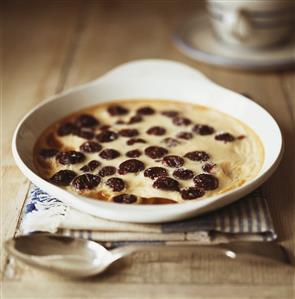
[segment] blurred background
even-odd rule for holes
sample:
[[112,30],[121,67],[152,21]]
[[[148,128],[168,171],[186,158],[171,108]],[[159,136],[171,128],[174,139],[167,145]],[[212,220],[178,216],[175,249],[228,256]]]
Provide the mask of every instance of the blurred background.
[[[175,1],[141,1],[131,0],[81,1],[77,0],[71,1],[54,0],[32,1],[6,1],[6,13],[5,48],[11,52],[7,56],[10,69],[17,67],[19,76],[22,76],[21,72],[28,72],[41,59],[45,57],[46,62],[53,67],[58,63],[63,72],[60,76],[66,76],[65,72],[69,71],[68,67],[75,61],[75,67],[79,69],[79,74],[72,74],[68,81],[77,80],[75,77],[84,77],[86,81],[97,76],[119,64],[129,60],[154,57],[159,58],[188,60],[179,54],[172,43],[172,34],[179,24],[192,15],[197,10],[204,8],[204,1],[181,0]],[[26,60],[21,58],[26,56]]]

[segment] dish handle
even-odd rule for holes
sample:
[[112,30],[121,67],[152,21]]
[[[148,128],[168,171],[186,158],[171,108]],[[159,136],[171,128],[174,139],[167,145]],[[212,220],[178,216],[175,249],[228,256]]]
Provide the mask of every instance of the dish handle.
[[137,60],[126,63],[119,66],[107,73],[102,77],[94,82],[102,80],[106,81],[111,80],[118,80],[122,81],[127,79],[129,80],[132,78],[138,79],[139,78],[144,80],[150,77],[157,77],[170,79],[175,80],[184,80],[191,79],[195,80],[210,81],[207,77],[197,70],[179,62],[169,60],[153,59],[145,59],[143,60]]

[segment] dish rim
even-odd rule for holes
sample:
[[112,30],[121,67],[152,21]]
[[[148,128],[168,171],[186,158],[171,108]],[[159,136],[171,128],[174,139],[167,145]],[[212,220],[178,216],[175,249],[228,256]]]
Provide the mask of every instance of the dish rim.
[[[280,151],[270,166],[261,173],[259,172],[256,176],[239,187],[217,195],[202,199],[196,199],[175,204],[176,203],[160,204],[147,204],[125,205],[101,200],[93,199],[70,192],[54,185],[42,178],[27,165],[20,155],[17,148],[17,141],[20,129],[28,118],[35,113],[42,107],[49,104],[53,101],[57,101],[61,97],[86,89],[91,86],[97,84],[102,80],[111,76],[111,74],[117,70],[130,64],[139,63],[143,61],[147,63],[152,62],[161,63],[163,60],[140,60],[124,64],[112,70],[96,80],[70,89],[50,97],[40,103],[25,115],[18,124],[14,132],[12,140],[12,153],[17,165],[27,178],[37,185],[46,185],[46,190],[51,189],[53,193],[65,193],[70,198],[77,198],[84,201],[85,204],[90,204],[89,201],[94,201],[103,208],[116,207],[120,206],[120,209],[135,210],[153,210],[163,207],[167,210],[169,207],[173,207],[181,205],[194,206],[201,200],[205,204],[200,208],[202,209],[210,204],[210,206],[219,201],[222,201],[222,198],[237,192],[242,195],[239,198],[245,195],[263,183],[275,170],[279,164],[280,161],[283,154],[284,144],[281,131],[277,123],[270,113],[251,99],[241,96],[244,101],[249,101],[253,104],[256,105],[266,113],[277,127],[280,138],[277,142],[280,142]],[[204,76],[202,76],[212,84],[221,88],[225,89],[212,82]],[[174,63],[176,62],[164,60],[165,63]],[[101,103],[110,101],[109,100],[101,101]],[[236,117],[229,113],[227,113],[231,116]],[[209,203],[204,202],[209,200]],[[265,149],[263,141],[262,143]]]

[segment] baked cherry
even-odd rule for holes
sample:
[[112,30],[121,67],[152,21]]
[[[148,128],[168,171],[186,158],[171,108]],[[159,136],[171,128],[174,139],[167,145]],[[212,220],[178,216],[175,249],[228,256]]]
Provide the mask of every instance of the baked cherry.
[[214,128],[208,125],[202,124],[196,124],[193,128],[193,132],[197,133],[195,134],[204,135],[210,135],[214,133],[215,132]]
[[137,114],[142,115],[151,115],[155,113],[155,110],[153,108],[146,106],[144,107],[140,107],[142,108],[137,109]]
[[205,194],[205,191],[202,189],[195,187],[191,187],[181,190],[181,195],[184,200],[190,200],[195,199],[201,197]]
[[94,136],[95,136],[93,132],[89,130],[85,130],[81,128],[82,129],[78,129],[73,132],[73,134],[81,138],[89,140],[94,138]]
[[143,170],[145,166],[144,163],[139,160],[135,159],[130,159],[123,162],[119,165],[119,172],[120,174],[135,173],[139,172]]
[[188,180],[193,178],[194,174],[195,173],[191,170],[182,168],[180,168],[176,169],[173,173],[173,176],[179,179],[184,180]]
[[214,176],[210,174],[206,174],[205,173],[195,176],[193,180],[196,187],[201,188],[205,190],[213,190],[218,188],[219,184],[219,183],[218,179]]
[[121,191],[125,188],[125,184],[124,182],[121,178],[113,177],[111,178],[110,178],[106,181],[106,185],[110,187],[113,190],[111,191],[117,192]]
[[99,124],[98,120],[93,116],[89,114],[82,114],[76,119],[75,124],[79,127],[93,127]]
[[109,130],[105,130],[101,131],[98,135],[97,133],[96,138],[99,142],[103,143],[107,142],[111,142],[117,139],[118,138],[118,134],[116,132]]
[[117,171],[116,167],[112,166],[105,166],[103,167],[102,167],[98,174],[102,177],[109,176],[110,176],[116,173],[116,169]]
[[83,162],[85,159],[86,158],[84,154],[80,152],[74,151],[68,151],[66,152],[59,152],[56,156],[57,161],[62,164],[64,165],[75,164]]
[[162,147],[156,146],[150,146],[145,149],[145,154],[151,158],[153,159],[157,159],[161,158],[167,154],[168,152],[168,150]]
[[141,156],[142,154],[142,152],[140,150],[136,149],[135,150],[131,150],[127,152],[126,151],[126,156],[132,158],[136,158]]
[[129,121],[128,124],[132,124],[141,122],[143,119],[141,115],[134,115],[136,116],[132,116]]
[[100,157],[106,160],[111,160],[115,159],[120,156],[120,153],[116,150],[107,148],[107,149],[102,150],[99,154]]
[[211,163],[205,163],[202,167],[202,168],[205,172],[210,173],[211,171],[215,166],[215,164]]
[[191,124],[191,120],[190,119],[183,117],[177,116],[173,118],[172,121],[174,125],[179,126],[187,126]]
[[58,135],[60,136],[64,136],[74,133],[77,128],[74,124],[67,122],[68,123],[61,124],[58,129],[57,132]]
[[125,137],[134,137],[139,135],[139,133],[137,129],[123,129],[119,131],[119,135]]
[[94,170],[99,167],[101,163],[99,161],[95,160],[91,160],[88,164],[80,168],[81,171],[84,172],[90,172]]
[[231,142],[235,141],[235,138],[232,134],[228,133],[220,133],[222,134],[215,135],[215,140],[227,142]]
[[100,183],[101,179],[99,176],[88,173],[86,173],[76,177],[75,178],[72,182],[72,184],[77,190],[94,189]]
[[190,132],[180,132],[175,136],[180,139],[189,140],[193,138],[193,134]]
[[210,158],[209,154],[208,154],[204,151],[191,151],[193,152],[189,152],[184,155],[184,157],[185,157],[193,161],[206,161]]
[[39,154],[42,158],[50,158],[56,156],[56,155],[58,152],[58,150],[53,148],[42,148],[44,149],[40,149]]
[[128,146],[129,145],[133,145],[137,143],[145,143],[147,142],[143,139],[139,138],[132,138],[130,139],[126,142]]
[[137,201],[137,197],[135,195],[131,194],[119,194],[121,195],[114,196],[112,199],[114,202],[119,203],[129,204],[133,203]]
[[184,162],[184,159],[182,157],[175,155],[168,155],[170,156],[165,156],[162,161],[163,164],[169,167],[175,168],[179,168],[179,167],[183,166]]
[[168,176],[168,173],[166,169],[162,167],[149,167],[151,168],[147,168],[144,172],[144,176],[153,179],[160,177]]
[[162,111],[161,114],[165,116],[170,118],[174,118],[174,117],[178,116],[179,112],[177,111],[172,110],[168,110],[166,111]]
[[49,180],[52,183],[59,186],[68,186],[71,182],[77,175],[74,171],[68,170],[60,170],[52,176]]
[[102,146],[98,143],[94,141],[88,141],[84,142],[80,147],[80,150],[87,153],[92,153],[99,152],[102,148]]
[[129,110],[126,108],[120,105],[113,105],[109,107],[108,108],[107,110],[108,112],[111,116],[118,116],[125,115],[129,113]]
[[155,127],[152,127],[145,132],[150,135],[161,136],[165,134],[166,133],[166,129],[162,127],[158,126],[153,126]]
[[169,177],[159,177],[154,181],[153,186],[154,188],[159,189],[165,190],[168,191],[179,191],[179,185],[178,181],[175,180]]

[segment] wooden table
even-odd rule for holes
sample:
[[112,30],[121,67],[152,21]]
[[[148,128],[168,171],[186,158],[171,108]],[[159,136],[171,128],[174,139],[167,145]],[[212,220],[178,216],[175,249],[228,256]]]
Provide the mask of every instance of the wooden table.
[[[66,89],[92,80],[118,65],[127,61],[142,58],[159,58],[172,59],[186,63],[197,68],[215,82],[238,92],[247,92],[276,118],[284,134],[286,145],[285,155],[280,167],[264,187],[280,241],[288,250],[291,256],[295,256],[295,194],[294,176],[295,172],[294,142],[295,136],[295,107],[294,72],[288,71],[263,73],[234,71],[218,68],[193,61],[185,57],[175,49],[171,41],[171,33],[203,3],[199,1],[57,1],[27,1],[7,1],[5,10],[3,75],[2,152],[2,230],[1,246],[5,239],[12,238],[17,229],[19,217],[29,185],[28,180],[20,173],[13,160],[10,147],[13,130],[24,114],[45,98]],[[292,269],[263,263],[237,263],[223,260],[216,256],[194,252],[141,253],[123,261],[101,276],[81,281],[74,281],[38,271],[18,263],[8,262],[7,256],[2,250],[2,298],[294,298],[294,273]]]

